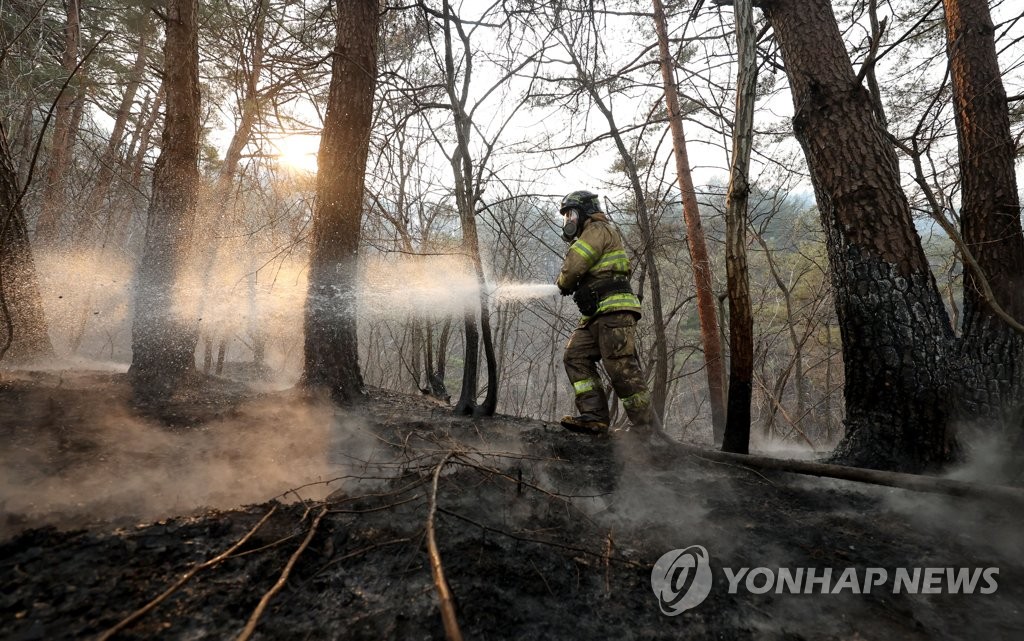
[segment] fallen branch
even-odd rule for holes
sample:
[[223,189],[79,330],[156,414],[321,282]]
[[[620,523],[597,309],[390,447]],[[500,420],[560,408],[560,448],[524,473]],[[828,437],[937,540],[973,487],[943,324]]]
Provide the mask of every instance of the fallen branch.
[[1024,506],[1024,489],[1002,485],[987,484],[906,473],[868,469],[808,461],[781,459],[763,456],[738,454],[705,449],[675,441],[658,430],[663,439],[670,447],[687,454],[717,462],[730,463],[745,467],[780,471],[898,488],[918,492],[941,494],[965,498],[979,498],[1013,503]]
[[700,454],[690,453],[689,455],[695,458],[717,465],[739,469],[756,475],[761,478],[764,482],[773,487],[777,488],[778,486],[759,471],[751,467],[709,458]]
[[251,615],[244,629],[235,641],[245,641],[251,637],[263,613],[270,601],[285,585],[298,559],[308,546],[316,532],[323,516],[329,511],[325,504],[313,521],[305,538],[290,558],[277,581],[263,596]]
[[448,452],[434,469],[426,529],[428,550],[432,574],[438,594],[441,613],[447,639],[451,641],[462,641],[463,637],[457,621],[453,598],[444,575],[440,554],[436,541],[435,532],[435,516],[437,509],[437,498],[439,479],[442,470],[454,453]]
[[180,579],[158,596],[103,633],[97,641],[106,641],[145,615],[170,596],[199,572],[215,565],[228,558],[234,552],[248,541],[265,523],[275,512],[278,506],[274,505],[241,539],[228,549],[214,558],[194,567],[183,575]]

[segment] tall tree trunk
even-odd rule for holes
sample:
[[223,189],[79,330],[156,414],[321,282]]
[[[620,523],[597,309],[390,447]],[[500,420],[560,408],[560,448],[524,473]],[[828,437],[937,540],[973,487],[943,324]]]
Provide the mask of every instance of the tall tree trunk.
[[163,81],[153,99],[152,106],[145,102],[139,114],[139,122],[126,155],[130,161],[127,182],[129,189],[126,189],[116,205],[116,214],[107,218],[108,228],[103,231],[104,246],[112,245],[116,247],[127,248],[131,242],[132,217],[140,198],[138,190],[141,185],[147,152],[149,151],[151,138],[162,112],[164,98]]
[[19,199],[19,182],[5,131],[0,121],[0,360],[11,362],[25,362],[53,355],[26,225]]
[[661,0],[653,0],[655,25],[659,44],[660,64],[673,144],[673,148],[687,234],[688,245],[696,290],[698,315],[701,331],[715,442],[721,442],[726,424],[726,412],[724,386],[724,361],[722,355],[712,282],[712,272],[701,222],[700,213],[688,160],[682,116],[678,100],[678,92],[672,60],[669,49],[666,20]]
[[438,338],[436,349],[432,347],[433,336],[430,323],[427,324],[427,363],[429,384],[432,397],[448,402],[450,397],[445,384],[447,351],[450,337],[452,320],[449,316],[444,322],[441,333]]
[[109,140],[101,155],[96,179],[86,199],[83,220],[90,224],[88,229],[79,228],[79,241],[85,232],[91,233],[91,225],[98,220],[102,220],[102,236],[106,235],[111,228],[110,218],[114,215],[113,208],[108,208],[100,215],[105,200],[118,165],[124,162],[120,151],[128,121],[140,85],[145,73],[149,46],[147,41],[149,30],[147,21],[140,32],[135,61],[128,77],[115,117]]
[[[69,87],[58,99],[54,116],[54,125],[50,157],[48,162],[40,212],[35,231],[36,243],[42,246],[54,245],[58,239],[63,213],[64,177],[70,156],[70,151],[75,133],[73,126],[75,101],[83,99],[81,95]],[[73,74],[78,63],[80,36],[80,7],[79,0],[66,0],[65,46],[62,57],[62,67],[68,75]]]
[[377,74],[377,51],[379,20],[377,0],[336,0],[337,34],[327,108],[318,159],[317,196],[314,214],[308,290],[305,313],[304,385],[328,388],[337,402],[355,402],[364,394],[358,358],[357,324],[358,253],[363,202],[365,170],[372,122],[373,100]]
[[[460,35],[466,48],[463,89],[461,97],[456,88],[456,75],[451,33],[453,25],[451,3],[444,0],[443,5],[445,55],[445,86],[454,118],[457,145],[450,159],[455,181],[455,194],[463,236],[463,246],[470,258],[479,289],[480,331],[477,330],[475,310],[467,310],[464,315],[465,335],[465,356],[462,387],[455,410],[457,414],[493,415],[496,411],[498,387],[497,365],[493,345],[493,335],[490,321],[489,296],[487,292],[475,217],[475,208],[482,187],[474,181],[472,158],[469,147],[472,123],[466,109],[469,82],[472,76],[472,57],[467,36],[460,31]],[[479,344],[482,337],[487,373],[487,392],[483,403],[477,406]],[[456,22],[455,28],[462,29]]]
[[154,171],[152,197],[148,211],[143,253],[137,276],[132,342],[133,356],[130,371],[136,391],[142,395],[158,397],[172,392],[195,367],[194,354],[197,336],[190,320],[182,316],[176,288],[178,278],[183,271],[193,232],[200,182],[198,163],[201,130],[198,67],[198,0],[168,0],[164,60],[164,87],[167,104],[161,151]]
[[794,130],[806,156],[827,241],[843,349],[845,371],[846,433],[834,456],[838,461],[867,467],[915,471],[935,467],[950,459],[953,438],[946,409],[946,370],[953,338],[944,306],[924,254],[899,180],[898,161],[866,90],[857,82],[830,4],[825,0],[772,0],[763,9],[775,30],[790,82],[795,107]]
[[[82,247],[89,247],[98,241],[101,252],[111,252],[107,248],[116,219],[120,217],[113,206],[103,206],[118,165],[123,165],[125,160],[120,151],[128,121],[138,88],[144,76],[148,50],[148,21],[141,31],[135,61],[116,114],[114,123],[108,143],[100,157],[97,178],[85,200],[85,205],[76,227],[74,243]],[[94,274],[85,277],[91,281],[87,286],[87,293],[74,322],[69,346],[71,354],[76,354],[83,340],[97,286],[98,276]],[[85,102],[79,100],[79,107]],[[108,260],[104,255],[101,260]],[[99,233],[95,233],[98,225]]]
[[747,212],[749,192],[749,169],[753,138],[754,105],[756,98],[756,47],[751,0],[735,0],[734,6],[738,59],[736,114],[733,132],[732,165],[726,201],[726,261],[730,317],[730,373],[728,389],[728,409],[722,449],[726,451],[746,454],[749,450],[750,421],[753,369],[753,325],[747,266],[746,247]]
[[[266,0],[259,0],[255,6],[256,14],[252,34],[252,56],[243,66],[245,70],[245,85],[241,102],[238,124],[233,134],[211,192],[200,212],[199,216],[206,233],[199,250],[200,257],[200,273],[203,285],[199,318],[205,318],[205,301],[218,295],[213,290],[216,284],[211,281],[218,255],[223,248],[225,227],[235,200],[233,189],[240,168],[243,151],[251,139],[253,130],[260,118],[261,106],[259,91],[259,82],[263,67]],[[216,334],[228,331],[216,318],[205,324],[205,331]]]
[[144,162],[145,156],[148,151],[151,137],[161,113],[164,97],[162,81],[155,94],[148,94],[138,115],[137,124],[128,149],[126,155],[130,162],[130,170],[129,185],[136,188],[140,183],[140,178]]
[[165,92],[163,81],[155,96],[145,121],[141,125],[141,132],[137,139],[138,143],[133,154],[129,179],[129,185],[138,188],[141,184],[142,174],[145,167],[145,160],[150,147],[150,142],[164,107]]
[[832,439],[832,387],[833,383],[832,370],[833,339],[831,326],[827,321],[825,325],[826,341],[826,361],[825,384],[824,412],[825,416],[825,442],[831,445]]
[[25,103],[17,134],[14,141],[17,147],[11,151],[12,162],[18,173],[19,184],[24,184],[28,177],[34,139],[34,129],[36,102],[29,98]]
[[[1015,171],[1016,148],[1010,130],[1007,99],[1001,77],[994,41],[994,26],[986,0],[944,0],[947,31],[947,47],[952,81],[962,183],[961,210],[962,239],[987,280],[996,303],[1018,321],[1024,321],[1024,237]],[[964,370],[956,379],[962,387],[963,406],[959,410],[964,417],[990,421],[1002,419],[1004,427],[1011,427],[1018,438],[1024,429],[1024,337],[995,314],[971,269],[964,272],[964,320],[961,346]]]

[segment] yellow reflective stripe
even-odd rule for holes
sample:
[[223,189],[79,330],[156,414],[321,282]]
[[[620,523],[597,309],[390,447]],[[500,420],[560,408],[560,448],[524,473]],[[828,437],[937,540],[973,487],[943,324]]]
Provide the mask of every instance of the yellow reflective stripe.
[[592,273],[596,273],[602,271],[609,271],[625,275],[629,275],[630,269],[629,264],[627,260],[622,260],[618,261],[612,261],[602,262],[597,264],[589,270]]
[[594,390],[596,383],[593,379],[586,379],[586,380],[574,382],[573,387],[576,395],[578,396]]
[[603,254],[597,264],[599,266],[608,263],[612,263],[622,261],[628,262],[628,258],[624,250],[615,250]]
[[621,399],[623,406],[627,409],[641,409],[650,405],[650,395],[648,391],[645,390],[633,395]]
[[593,266],[598,257],[596,251],[591,246],[580,239],[577,239],[569,248],[578,253],[586,262],[588,266]]
[[639,299],[633,293],[622,293],[613,295],[603,299],[599,302],[597,313],[633,308],[638,309],[641,307]]
[[593,273],[604,270],[608,270],[619,273],[628,274],[630,271],[629,259],[624,250],[616,250],[606,253],[588,270]]

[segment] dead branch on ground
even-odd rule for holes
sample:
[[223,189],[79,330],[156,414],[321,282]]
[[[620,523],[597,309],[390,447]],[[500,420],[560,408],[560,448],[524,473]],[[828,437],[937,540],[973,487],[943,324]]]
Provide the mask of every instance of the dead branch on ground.
[[656,428],[656,435],[670,447],[689,455],[714,461],[734,464],[742,467],[793,473],[898,488],[917,492],[939,494],[963,498],[977,498],[1024,506],[1024,489],[1011,486],[981,483],[907,473],[877,470],[810,461],[781,459],[764,456],[737,454],[705,449],[676,441],[661,430]]
[[312,523],[303,541],[290,558],[274,586],[264,594],[257,606],[251,615],[244,629],[235,641],[247,641],[253,633],[262,615],[270,601],[285,585],[298,559],[308,546],[314,536],[323,517],[328,511],[326,504],[321,509]]
[[463,637],[456,616],[454,602],[449,586],[445,578],[439,550],[436,542],[435,529],[435,515],[437,511],[437,498],[439,479],[442,470],[452,457],[455,452],[450,452],[443,457],[434,469],[426,529],[428,550],[432,572],[439,599],[439,605],[446,634],[448,641],[462,641]]
[[212,559],[194,567],[183,575],[180,579],[158,596],[103,633],[97,641],[106,641],[148,613],[174,593],[199,572],[207,568],[212,567],[231,556],[235,551],[246,543],[266,522],[276,511],[278,506],[274,505],[242,538],[228,549]]

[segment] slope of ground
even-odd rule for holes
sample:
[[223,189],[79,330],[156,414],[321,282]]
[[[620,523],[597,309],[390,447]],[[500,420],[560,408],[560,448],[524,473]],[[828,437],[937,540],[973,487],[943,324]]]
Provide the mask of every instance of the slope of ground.
[[[5,541],[0,544],[0,637],[7,639],[95,638],[170,587],[185,573],[247,539],[224,560],[205,568],[113,638],[234,638],[243,630],[264,594],[281,584],[256,622],[254,639],[436,639],[445,637],[425,541],[429,509],[435,503],[436,542],[465,638],[506,639],[964,639],[1020,639],[1024,633],[1024,570],[1020,515],[1001,506],[728,466],[619,439],[587,439],[538,422],[502,417],[492,420],[462,419],[423,399],[376,391],[365,408],[347,413],[286,394],[254,395],[227,384],[213,384],[164,408],[132,408],[123,376],[21,376],[0,386]],[[707,600],[678,616],[663,615],[651,584],[652,567],[664,553],[697,544],[708,549],[713,582]],[[832,569],[832,589],[845,569],[885,568],[889,581],[864,595],[848,586],[835,594],[753,593],[780,568]],[[897,568],[998,568],[994,593],[950,594],[944,579],[934,594],[893,593]],[[744,580],[731,595],[729,576],[743,568],[767,568],[749,588]],[[237,509],[223,508],[276,496],[275,500]],[[200,504],[223,509],[195,512]]]

